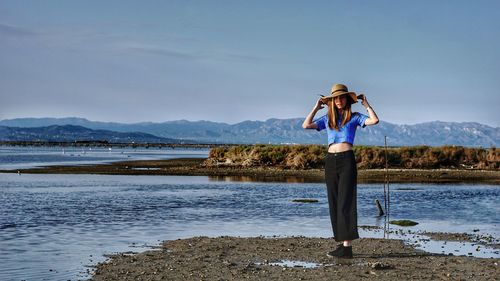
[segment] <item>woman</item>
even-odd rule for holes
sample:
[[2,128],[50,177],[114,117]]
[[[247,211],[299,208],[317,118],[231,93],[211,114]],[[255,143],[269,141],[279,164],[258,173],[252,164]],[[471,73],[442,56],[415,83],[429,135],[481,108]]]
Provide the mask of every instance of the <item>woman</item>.
[[[332,87],[330,95],[317,100],[316,104],[304,121],[302,126],[306,129],[315,129],[319,131],[327,129],[328,139],[328,151],[325,161],[325,175],[331,221],[335,240],[341,242],[334,251],[328,253],[327,256],[336,257],[352,258],[352,250],[351,241],[359,237],[357,226],[357,207],[356,203],[357,185],[357,170],[355,158],[352,149],[357,126],[363,127],[377,124],[379,119],[364,95],[356,96],[355,92],[349,92],[347,86],[340,84],[336,84]],[[360,113],[351,111],[351,105],[357,102],[358,98],[362,99],[362,105],[366,108],[368,116]],[[313,121],[314,117],[325,103],[328,107],[328,113],[317,120]]]

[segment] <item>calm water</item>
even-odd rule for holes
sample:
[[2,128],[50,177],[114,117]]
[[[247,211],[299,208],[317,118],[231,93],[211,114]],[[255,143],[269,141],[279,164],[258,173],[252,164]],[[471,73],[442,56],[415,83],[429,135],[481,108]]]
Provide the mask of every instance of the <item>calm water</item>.
[[171,148],[137,148],[127,147],[123,148],[117,147],[108,148],[98,147],[66,147],[30,146],[26,147],[0,146],[0,170],[7,170],[31,168],[39,166],[60,165],[78,165],[102,163],[117,161],[132,160],[145,160],[166,159],[186,157],[196,158],[208,156],[208,149],[204,148],[199,149]]
[[[117,252],[145,250],[148,245],[156,245],[162,240],[190,237],[198,235],[218,236],[223,235],[250,236],[267,235],[298,235],[331,237],[325,188],[323,184],[289,183],[235,182],[214,181],[207,177],[76,175],[52,175],[0,174],[0,280],[71,280],[87,278],[86,269],[104,259],[103,255]],[[392,189],[391,219],[412,219],[421,223],[414,230],[466,232],[472,233],[475,228],[499,238],[500,210],[500,187],[492,185],[447,185],[393,184]],[[383,199],[382,185],[360,185],[358,195],[359,225],[380,225],[373,202],[375,198]],[[292,203],[297,198],[317,198],[320,203],[310,204]]]

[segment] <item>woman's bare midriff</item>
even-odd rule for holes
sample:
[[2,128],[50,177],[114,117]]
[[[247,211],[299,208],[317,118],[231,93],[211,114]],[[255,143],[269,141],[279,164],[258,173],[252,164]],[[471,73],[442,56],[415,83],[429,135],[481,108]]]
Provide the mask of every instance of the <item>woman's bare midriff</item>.
[[346,142],[342,142],[344,143],[334,143],[330,145],[329,144],[328,152],[331,153],[336,153],[343,152],[347,151],[352,150],[352,145]]

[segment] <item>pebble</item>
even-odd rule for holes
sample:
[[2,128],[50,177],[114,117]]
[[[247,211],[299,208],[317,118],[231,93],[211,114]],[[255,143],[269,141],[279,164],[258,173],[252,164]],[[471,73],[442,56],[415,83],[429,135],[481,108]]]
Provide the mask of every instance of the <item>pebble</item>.
[[393,266],[388,264],[384,264],[380,262],[378,262],[370,263],[369,261],[368,265],[372,268],[378,270],[389,269],[393,268]]

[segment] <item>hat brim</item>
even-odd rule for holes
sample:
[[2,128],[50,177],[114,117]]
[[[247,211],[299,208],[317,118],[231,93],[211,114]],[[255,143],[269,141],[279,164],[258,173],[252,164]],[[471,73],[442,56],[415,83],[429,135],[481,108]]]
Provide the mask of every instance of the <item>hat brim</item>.
[[354,104],[355,103],[358,101],[357,96],[355,92],[336,92],[336,93],[320,98],[324,101],[328,101],[326,100],[332,99],[339,96],[345,95],[349,95],[349,96]]

